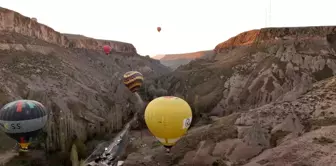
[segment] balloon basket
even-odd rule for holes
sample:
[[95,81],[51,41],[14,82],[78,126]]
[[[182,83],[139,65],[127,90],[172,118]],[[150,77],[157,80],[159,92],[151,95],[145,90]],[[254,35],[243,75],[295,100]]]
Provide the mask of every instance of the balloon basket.
[[19,156],[27,156],[27,154],[28,150],[20,149],[18,151]]
[[19,152],[21,152],[25,153],[29,151],[28,149],[21,149],[20,147]]
[[166,153],[170,153],[172,146],[164,146],[165,148]]
[[166,153],[170,153],[170,148],[167,148],[165,149]]

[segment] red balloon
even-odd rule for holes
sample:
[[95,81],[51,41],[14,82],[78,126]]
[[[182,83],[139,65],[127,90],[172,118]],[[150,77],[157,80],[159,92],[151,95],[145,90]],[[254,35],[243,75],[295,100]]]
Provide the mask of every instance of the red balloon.
[[106,55],[108,55],[111,51],[111,47],[109,45],[105,45],[104,44],[103,49]]
[[157,27],[157,31],[160,32],[161,31],[161,27]]

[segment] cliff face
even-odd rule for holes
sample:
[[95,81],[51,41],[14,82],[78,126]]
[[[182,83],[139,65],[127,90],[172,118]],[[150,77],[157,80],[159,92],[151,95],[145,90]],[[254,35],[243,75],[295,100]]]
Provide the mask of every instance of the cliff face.
[[114,41],[99,40],[82,36],[71,35],[67,34],[62,34],[45,25],[39,23],[28,17],[26,17],[16,12],[0,7],[0,31],[4,31],[15,32],[27,36],[32,37],[54,44],[67,48],[82,48],[96,50],[102,50],[103,45],[110,45],[114,51],[119,52],[131,53],[136,54],[136,49],[132,44]]
[[325,26],[321,27],[305,27],[283,28],[266,28],[258,30],[252,30],[241,33],[235,36],[224,42],[217,45],[214,50],[217,54],[229,48],[240,46],[256,44],[263,43],[269,43],[284,40],[298,40],[323,38],[327,38],[331,40],[332,36],[336,33],[336,28],[333,26]]
[[[136,50],[132,44],[110,41],[96,40],[81,36],[61,34],[46,26],[33,21],[15,12],[1,8],[0,15],[0,107],[13,100],[20,99],[30,99],[39,101],[44,104],[49,111],[49,121],[46,127],[44,136],[41,141],[49,151],[59,151],[68,152],[75,138],[82,142],[98,139],[110,139],[113,132],[118,131],[129,119],[137,108],[135,105],[136,99],[123,84],[122,77],[125,72],[132,70],[140,71],[146,79],[150,77],[161,75],[168,72],[168,68],[160,64],[157,60],[137,55]],[[110,44],[115,50],[108,56],[104,54],[101,47],[104,44]],[[8,144],[8,148],[13,147],[11,139],[0,134],[0,140]]]
[[252,30],[245,32],[238,34],[238,35],[231,38],[224,42],[217,45],[214,50],[217,53],[221,52],[223,49],[235,47],[237,46],[250,45],[254,43],[259,35],[260,35],[260,30]]

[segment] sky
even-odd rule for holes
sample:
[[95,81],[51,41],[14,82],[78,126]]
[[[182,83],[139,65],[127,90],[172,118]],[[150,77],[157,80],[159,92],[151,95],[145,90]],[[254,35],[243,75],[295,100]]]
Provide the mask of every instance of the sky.
[[[28,17],[33,17],[37,18],[38,22],[45,24],[62,33],[68,33],[79,34],[95,38],[121,41],[131,43],[135,46],[139,54],[153,56],[159,54],[168,54],[192,52],[212,49],[218,44],[241,32],[253,29],[257,29],[265,27],[279,27],[333,25],[336,24],[334,5],[336,1],[332,0],[93,0],[0,0],[0,6],[16,11]],[[159,33],[155,30],[159,25],[163,30]]]

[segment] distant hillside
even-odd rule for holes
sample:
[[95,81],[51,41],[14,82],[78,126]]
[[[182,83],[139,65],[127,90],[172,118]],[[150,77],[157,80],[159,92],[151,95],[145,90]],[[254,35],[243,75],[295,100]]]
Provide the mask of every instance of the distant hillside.
[[167,54],[160,58],[159,59],[159,55],[158,55],[152,58],[154,59],[158,58],[162,64],[173,69],[175,69],[181,65],[187,64],[188,63],[192,60],[197,59],[202,57],[214,55],[214,51],[212,50],[208,50],[204,51],[201,51],[189,53],[177,54]]
[[156,55],[150,58],[155,59],[159,60],[165,56],[165,54],[161,54],[163,55]]

